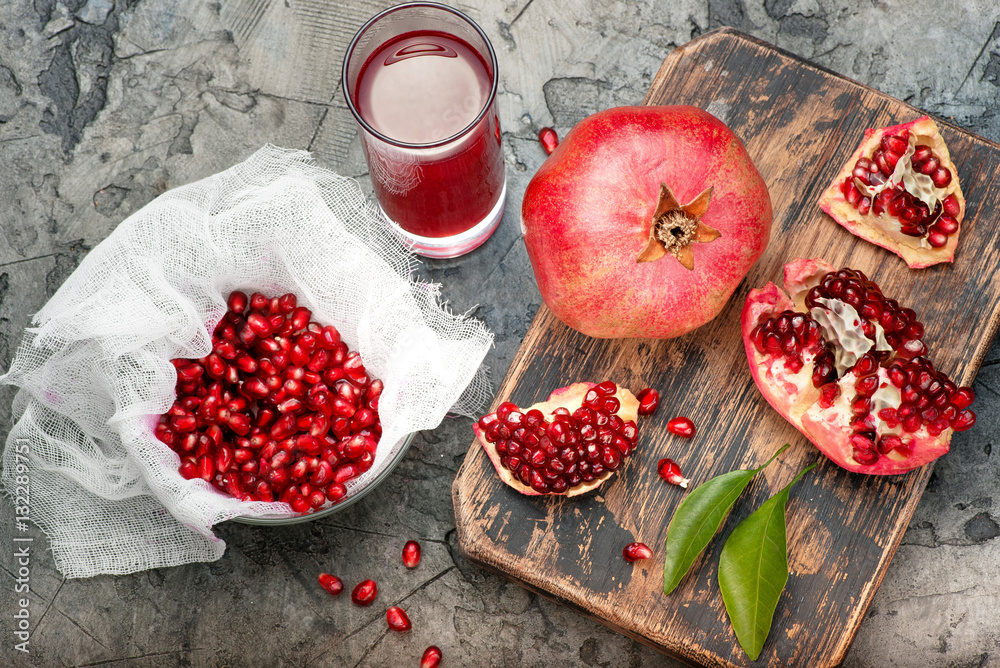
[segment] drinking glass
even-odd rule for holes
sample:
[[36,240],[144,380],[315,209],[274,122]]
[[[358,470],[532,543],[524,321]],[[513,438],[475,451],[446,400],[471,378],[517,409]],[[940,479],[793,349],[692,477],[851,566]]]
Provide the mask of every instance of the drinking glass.
[[496,94],[498,86],[497,57],[487,37],[471,19],[454,8],[431,2],[415,2],[391,7],[369,20],[352,40],[344,59],[342,83],[346,101],[357,123],[377,202],[396,232],[420,255],[435,258],[455,257],[477,248],[493,233],[503,214],[506,186],[499,122],[496,111]]

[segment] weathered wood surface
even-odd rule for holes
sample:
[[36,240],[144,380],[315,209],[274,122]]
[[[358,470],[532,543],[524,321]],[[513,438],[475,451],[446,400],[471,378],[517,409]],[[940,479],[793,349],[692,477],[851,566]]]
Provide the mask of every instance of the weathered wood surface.
[[[615,478],[584,499],[528,498],[501,484],[480,447],[474,442],[452,488],[460,546],[470,559],[684,661],[710,666],[750,665],[734,636],[719,593],[716,574],[721,543],[735,525],[811,461],[821,465],[794,487],[787,510],[790,578],[775,615],[772,631],[757,665],[833,666],[842,661],[931,475],[931,466],[896,478],[853,475],[830,463],[761,398],[749,373],[739,331],[739,314],[749,288],[780,280],[782,263],[798,257],[824,257],[834,265],[861,269],[901,302],[919,308],[936,366],[964,384],[971,384],[996,331],[1000,313],[999,230],[993,220],[1000,194],[991,184],[1000,169],[1000,147],[951,125],[938,122],[956,160],[969,210],[954,265],[910,271],[897,256],[851,236],[816,207],[817,199],[860,140],[864,130],[910,120],[922,114],[917,109],[728,28],[705,35],[672,52],[663,63],[644,102],[648,104],[692,104],[709,110],[727,123],[744,142],[770,189],[775,214],[770,245],[717,320],[676,340],[594,340],[565,327],[542,305],[495,399],[529,406],[568,381],[612,379],[635,390],[652,385],[664,396],[657,414],[640,422],[640,447]],[[667,524],[685,493],[658,480],[655,463],[664,455],[676,459],[696,484],[726,471],[758,465],[786,441],[794,446],[752,483],[691,573],[670,597],[662,594],[662,550]],[[665,430],[668,419],[681,414],[691,417],[700,429],[692,442],[673,437]],[[620,549],[635,539],[651,545],[658,556],[647,562],[625,563]]]

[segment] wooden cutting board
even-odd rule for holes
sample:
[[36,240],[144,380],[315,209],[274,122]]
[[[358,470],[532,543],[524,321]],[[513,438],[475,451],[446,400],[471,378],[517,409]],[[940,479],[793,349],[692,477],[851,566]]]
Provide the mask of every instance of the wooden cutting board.
[[[775,214],[770,245],[717,319],[688,335],[674,340],[596,340],[567,328],[543,305],[529,329],[495,400],[527,406],[572,381],[611,379],[636,391],[650,385],[663,394],[658,414],[640,421],[640,448],[598,492],[575,499],[526,497],[504,486],[475,440],[453,485],[458,540],[468,559],[684,661],[709,666],[750,666],[725,613],[717,581],[718,556],[725,538],[738,523],[812,461],[821,464],[793,488],[787,510],[790,576],[757,666],[832,666],[841,662],[900,541],[931,473],[931,466],[897,477],[852,475],[828,461],[762,399],[750,375],[740,336],[739,315],[749,288],[780,280],[782,264],[794,258],[823,256],[834,265],[861,269],[901,302],[919,309],[935,365],[961,384],[971,384],[997,328],[1000,311],[1000,227],[994,221],[1000,206],[1000,188],[990,186],[1000,173],[1000,146],[939,121],[959,172],[969,211],[954,264],[912,271],[895,255],[852,236],[817,208],[816,201],[860,141],[865,129],[909,121],[923,114],[915,108],[736,31],[722,29],[696,39],[669,54],[654,80],[644,104],[690,104],[709,110],[724,120],[742,139],[770,189]],[[757,466],[786,441],[794,445],[749,486],[721,530],[674,594],[662,594],[663,546],[668,523],[685,492],[658,479],[655,462],[669,455],[696,484],[733,469]],[[665,423],[675,415],[688,415],[699,428],[691,441],[669,435]],[[632,540],[642,540],[658,553],[652,560],[627,564],[620,552]]]

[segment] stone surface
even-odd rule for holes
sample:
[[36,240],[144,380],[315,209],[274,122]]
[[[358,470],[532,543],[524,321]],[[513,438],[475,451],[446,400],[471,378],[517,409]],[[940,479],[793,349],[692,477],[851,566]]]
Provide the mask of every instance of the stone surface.
[[[0,4],[0,366],[7,369],[25,325],[87,253],[126,217],[166,190],[219,171],[243,159],[264,143],[313,150],[318,163],[368,183],[363,155],[338,85],[342,54],[357,27],[386,4],[379,1],[275,0],[17,0]],[[41,534],[31,532],[31,620],[30,655],[13,649],[16,571],[11,501],[1,502],[3,664],[20,665],[278,665],[381,666],[400,662],[415,665],[425,646],[436,643],[451,666],[633,666],[678,665],[652,650],[463,561],[455,542],[449,486],[471,442],[469,419],[452,419],[417,438],[402,464],[383,485],[347,512],[310,524],[269,530],[227,523],[217,529],[229,547],[221,561],[114,577],[66,580],[55,570]],[[501,0],[468,0],[459,4],[482,25],[497,49],[502,74],[499,100],[509,187],[507,214],[488,244],[463,259],[424,262],[421,277],[439,282],[454,311],[473,311],[498,337],[486,363],[502,377],[540,303],[518,230],[518,206],[527,182],[544,157],[534,135],[547,124],[563,133],[582,117],[603,107],[640,102],[663,57],[673,48],[719,25],[735,27],[1000,142],[1000,9],[993,0],[887,2],[871,0]],[[845,662],[846,666],[1000,666],[1000,562],[999,457],[992,452],[1000,420],[1000,347],[993,345],[976,383],[978,425],[953,440],[953,452],[938,463],[933,478]],[[378,605],[357,609],[346,596],[334,600],[315,583],[319,571],[335,571],[349,586],[369,576],[380,582]],[[387,631],[383,609],[393,602],[407,609],[415,628],[404,636]],[[398,552],[409,537],[421,539],[425,556],[416,572],[402,569]],[[0,389],[0,436],[9,431],[11,388]]]

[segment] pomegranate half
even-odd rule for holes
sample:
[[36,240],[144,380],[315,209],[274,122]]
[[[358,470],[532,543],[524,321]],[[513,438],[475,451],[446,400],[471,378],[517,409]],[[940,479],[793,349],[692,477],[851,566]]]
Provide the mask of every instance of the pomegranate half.
[[957,172],[935,121],[925,116],[912,122],[865,132],[863,141],[820,199],[820,207],[851,233],[897,254],[913,269],[953,260],[965,211],[965,203]]
[[773,213],[767,187],[739,139],[725,124],[699,108],[687,106],[614,107],[585,118],[572,129],[540,168],[527,187],[522,206],[522,234],[540,291],[547,306],[567,325],[587,335],[602,338],[669,338],[683,335],[715,317],[767,245]]
[[638,442],[637,425],[639,402],[629,390],[619,387],[611,380],[598,384],[581,382],[553,391],[547,400],[522,410],[511,402],[505,402],[473,424],[474,431],[502,481],[519,492],[528,495],[546,494],[574,496],[594,490],[612,475],[635,448]]
[[771,283],[749,292],[741,318],[744,343],[752,376],[765,399],[834,462],[851,471],[874,474],[897,474],[924,465],[948,451],[952,432],[971,428],[976,416],[969,408],[975,396],[969,387],[957,387],[946,375],[934,369],[922,340],[924,329],[915,312],[884,296],[880,288],[860,271],[845,269],[838,271],[821,259],[798,259],[784,266],[784,282],[787,293]]

